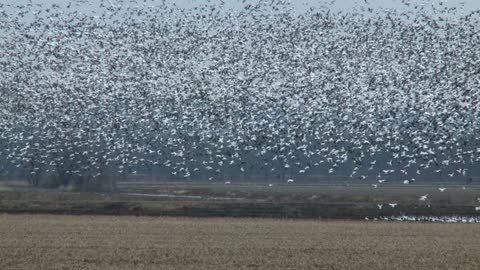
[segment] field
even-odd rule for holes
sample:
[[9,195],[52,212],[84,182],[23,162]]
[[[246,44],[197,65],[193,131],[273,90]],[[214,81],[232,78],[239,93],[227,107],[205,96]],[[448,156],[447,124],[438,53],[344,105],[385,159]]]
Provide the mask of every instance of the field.
[[[465,188],[461,185],[437,184],[448,189],[444,192],[440,192],[436,184],[420,185],[386,185],[376,189],[367,184],[347,186],[331,183],[312,185],[300,185],[275,184],[273,187],[266,184],[233,184],[229,185],[197,183],[143,183],[133,182],[119,183],[117,191],[108,193],[94,192],[66,192],[61,190],[33,189],[19,183],[11,184],[0,182],[0,213],[91,214],[154,216],[226,217],[312,218],[360,219],[384,216],[413,215],[427,215],[440,216],[447,215],[478,216],[480,212],[474,209],[479,205],[480,185],[471,185]],[[429,194],[428,200],[420,201],[419,197],[425,194]],[[399,204],[394,207],[389,206],[389,203]],[[379,209],[378,204],[384,205]]]
[[[22,182],[0,182],[0,269],[370,269],[480,269],[480,226],[476,224],[402,223],[396,222],[364,221],[365,217],[409,215],[454,215],[479,216],[479,212],[475,210],[480,196],[480,185],[440,185],[448,189],[441,193],[435,184],[423,185],[389,185],[375,190],[369,185],[342,185],[328,183],[315,185],[255,184],[149,183],[129,182],[119,183],[116,192],[83,192],[30,188]],[[429,193],[430,197],[425,201],[418,201],[419,196]],[[394,209],[387,203],[399,203]],[[377,204],[385,204],[381,210]]]
[[283,220],[279,219],[140,217],[124,216],[11,215],[3,213],[0,217],[0,269],[193,269],[388,269],[480,269],[480,226],[472,224],[396,223],[353,221]]

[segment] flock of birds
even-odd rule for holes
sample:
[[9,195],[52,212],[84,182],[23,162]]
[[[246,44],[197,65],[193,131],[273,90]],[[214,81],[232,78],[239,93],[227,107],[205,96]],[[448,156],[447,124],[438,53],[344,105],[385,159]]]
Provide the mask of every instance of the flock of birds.
[[[242,8],[230,9],[221,4],[207,4],[185,9],[165,2],[155,5],[147,1],[132,1],[127,5],[100,0],[98,9],[88,13],[79,12],[72,3],[46,5],[31,3],[24,5],[0,4],[0,150],[2,169],[23,170],[35,181],[45,175],[53,175],[65,182],[101,181],[103,175],[125,175],[149,170],[179,178],[232,182],[251,177],[291,183],[308,175],[346,176],[355,181],[372,181],[372,188],[378,188],[389,182],[408,184],[427,178],[468,179],[478,172],[480,151],[480,11],[466,12],[440,4],[434,7],[407,5],[401,10],[383,10],[371,8],[356,12],[337,11],[324,7],[298,12],[285,1],[243,1]],[[428,200],[427,194],[418,199]]]
[[369,219],[371,218],[365,218],[365,220],[382,221],[393,221],[416,222],[424,222],[447,223],[480,223],[480,216],[411,216],[403,215],[401,216],[394,216],[375,218]]

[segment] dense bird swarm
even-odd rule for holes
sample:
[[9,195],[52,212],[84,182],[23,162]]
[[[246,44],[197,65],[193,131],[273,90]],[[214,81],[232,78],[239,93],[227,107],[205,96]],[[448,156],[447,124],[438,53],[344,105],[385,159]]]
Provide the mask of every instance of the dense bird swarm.
[[90,3],[97,9],[91,14],[78,12],[73,5],[0,5],[0,153],[5,167],[5,159],[27,172],[34,184],[44,175],[56,176],[62,184],[100,181],[104,175],[125,174],[150,168],[181,178],[220,180],[258,174],[291,182],[303,174],[343,174],[357,180],[374,179],[378,187],[394,178],[407,184],[424,175],[435,174],[468,179],[470,170],[479,164],[480,158],[480,17],[478,11],[467,12],[440,4],[435,7],[406,4],[403,10],[380,10],[368,6],[357,12],[340,12],[325,6],[300,12],[284,1],[243,2],[240,8],[230,9],[221,4],[181,8],[171,4],[154,5],[148,1],[127,5],[103,1]]

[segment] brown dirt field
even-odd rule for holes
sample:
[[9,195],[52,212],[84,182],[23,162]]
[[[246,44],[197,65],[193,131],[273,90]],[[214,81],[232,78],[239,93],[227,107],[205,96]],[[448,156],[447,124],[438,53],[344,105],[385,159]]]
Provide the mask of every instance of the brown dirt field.
[[0,269],[287,269],[476,269],[480,269],[480,226],[473,224],[393,223],[379,222],[262,219],[226,218],[194,218],[111,216],[16,215],[15,215],[2,214],[0,218]]

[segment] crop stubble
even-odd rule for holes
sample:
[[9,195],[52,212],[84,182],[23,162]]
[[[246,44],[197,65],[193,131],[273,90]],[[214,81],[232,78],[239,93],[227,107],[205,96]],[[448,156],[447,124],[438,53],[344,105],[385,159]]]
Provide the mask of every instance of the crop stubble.
[[473,224],[391,223],[381,222],[259,219],[227,218],[193,218],[110,216],[15,215],[0,215],[0,269],[480,269],[480,226]]

